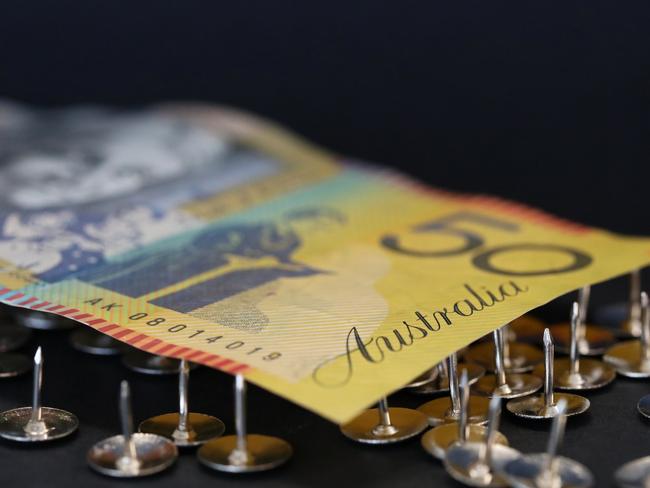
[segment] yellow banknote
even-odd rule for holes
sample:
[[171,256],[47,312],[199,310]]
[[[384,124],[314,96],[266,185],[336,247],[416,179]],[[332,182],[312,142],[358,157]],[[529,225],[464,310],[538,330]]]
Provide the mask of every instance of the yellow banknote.
[[[24,195],[4,204],[0,245],[2,300],[7,303],[67,316],[148,352],[187,359],[232,373],[242,372],[248,380],[339,423],[347,420],[386,394],[399,388],[448,355],[494,329],[566,292],[639,268],[650,262],[650,239],[626,237],[583,226],[494,197],[455,194],[430,188],[390,172],[344,163],[273,126],[237,112],[197,106],[160,108],[126,121],[126,115],[94,114],[112,135],[119,124],[145,124],[139,129],[150,135],[160,118],[183,126],[176,149],[187,143],[187,152],[177,158],[203,158],[194,171],[150,187],[144,185],[123,195],[121,188],[96,201],[89,182],[77,182],[88,193],[79,201],[49,195],[38,207]],[[155,140],[141,153],[145,159],[164,143]],[[167,128],[157,128],[169,139]],[[68,144],[79,144],[74,134]]]

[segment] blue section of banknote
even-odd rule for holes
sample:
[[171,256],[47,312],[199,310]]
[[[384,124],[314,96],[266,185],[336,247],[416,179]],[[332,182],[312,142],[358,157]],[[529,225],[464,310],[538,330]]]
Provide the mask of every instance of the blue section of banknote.
[[279,171],[279,163],[261,153],[232,144],[186,121],[154,112],[127,113],[96,108],[88,108],[34,112],[15,105],[0,104],[0,255],[18,267],[29,271],[46,282],[55,282],[83,270],[94,268],[121,254],[174,234],[194,229],[202,223],[195,217],[177,209],[180,205],[273,175]]

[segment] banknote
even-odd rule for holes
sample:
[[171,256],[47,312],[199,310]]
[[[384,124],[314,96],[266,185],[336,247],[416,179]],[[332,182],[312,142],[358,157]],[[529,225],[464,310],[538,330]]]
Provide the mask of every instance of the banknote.
[[336,422],[344,422],[468,343],[564,293],[626,273],[650,263],[650,238],[627,237],[580,225],[498,197],[459,194],[429,187],[396,173],[331,154],[260,118],[231,109],[201,105],[168,105],[130,112],[90,106],[38,111],[4,101],[0,106],[0,298],[5,303],[66,316],[136,347],[153,353],[186,359],[231,373],[243,373],[248,380]]

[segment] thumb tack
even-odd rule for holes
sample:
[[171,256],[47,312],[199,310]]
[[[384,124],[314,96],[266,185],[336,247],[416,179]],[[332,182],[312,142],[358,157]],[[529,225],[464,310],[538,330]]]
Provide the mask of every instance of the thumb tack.
[[[458,422],[454,422],[440,425],[430,430],[423,435],[421,439],[421,444],[425,451],[437,458],[442,460],[445,456],[448,448],[455,443],[463,444],[469,442],[481,443],[486,439],[487,429],[484,425],[472,424],[468,422],[468,410],[470,394],[470,388],[466,371],[463,370],[460,381],[460,410]],[[508,446],[508,442],[505,436],[498,431],[495,436],[495,443]]]
[[592,486],[594,482],[593,475],[585,466],[569,458],[558,456],[558,450],[563,440],[565,431],[567,403],[565,399],[559,399],[557,406],[557,414],[553,419],[547,450],[543,453],[525,455],[500,466],[500,473],[511,486],[518,487],[549,488],[560,488],[564,487],[579,488],[587,488]]
[[603,359],[608,363],[615,367],[618,373],[624,376],[634,378],[646,378],[650,377],[650,308],[648,296],[645,292],[641,292],[640,297],[642,325],[640,339],[624,341],[613,346],[606,352]]
[[[429,425],[434,426],[446,423],[458,421],[461,410],[461,401],[458,381],[457,360],[457,355],[454,353],[447,358],[448,367],[449,385],[450,397],[445,397],[437,398],[426,403],[417,408],[418,411],[426,415]],[[470,396],[468,399],[468,422],[471,423],[483,424],[487,422],[487,416],[489,405],[489,401],[487,398],[478,396]],[[466,378],[467,374],[466,370],[463,370]]]
[[494,351],[496,370],[494,374],[487,375],[479,379],[473,388],[477,394],[485,396],[498,396],[502,398],[514,398],[531,394],[538,390],[542,385],[541,379],[530,374],[506,373],[503,361],[503,333],[502,329],[496,329],[493,333],[495,346]]
[[163,471],[174,463],[178,455],[177,449],[173,442],[161,436],[147,433],[133,433],[133,419],[131,407],[130,390],[128,382],[122,381],[120,388],[120,399],[119,406],[122,434],[111,437],[97,443],[88,451],[87,462],[93,469],[102,474],[113,477],[122,478],[131,478],[147,476]]
[[41,406],[41,398],[43,374],[43,362],[42,351],[39,346],[34,357],[34,372],[33,383],[32,406],[13,409],[0,413],[0,437],[14,441],[27,443],[49,441],[65,437],[75,432],[79,424],[77,417],[68,411]]
[[558,401],[563,400],[567,403],[565,415],[576,415],[587,411],[590,405],[589,400],[581,396],[568,393],[554,393],[553,388],[553,383],[554,347],[550,331],[547,327],[544,332],[543,337],[545,357],[544,364],[544,389],[542,394],[536,394],[520,398],[510,400],[507,404],[507,409],[512,413],[520,417],[531,419],[547,419],[555,417],[558,413]]
[[490,402],[490,412],[486,435],[483,442],[456,442],[447,450],[444,460],[445,467],[450,476],[461,483],[471,486],[484,487],[502,487],[508,485],[499,474],[504,465],[522,456],[518,451],[496,442],[499,424],[501,398],[495,395]]
[[[543,354],[538,347],[522,342],[514,342],[509,339],[514,335],[508,325],[507,325],[502,328],[504,338],[502,350],[503,352],[503,365],[506,373],[519,373],[532,371],[535,366],[543,361]],[[493,372],[496,371],[495,356],[495,343],[489,342],[481,342],[469,348],[465,355],[465,359],[470,362],[479,364],[488,370]]]
[[341,426],[341,432],[350,439],[364,444],[386,444],[404,441],[418,435],[426,429],[428,422],[426,415],[416,410],[405,408],[393,407],[389,408],[387,398],[383,397],[378,404],[378,408],[367,410],[351,421]]
[[[587,325],[586,322],[591,286],[585,286],[579,290],[578,295],[579,317],[577,331],[577,335],[578,349],[580,354],[586,356],[593,356],[602,355],[608,347],[612,345],[615,341],[615,336],[608,329],[594,325]],[[564,323],[556,324],[550,327],[551,332],[556,342],[556,346],[557,350],[563,353],[569,353],[571,345],[572,328],[570,323]]]
[[234,473],[245,473],[265,471],[275,468],[287,462],[292,455],[293,450],[290,444],[282,439],[274,437],[247,433],[245,400],[246,402],[246,386],[243,374],[238,374],[235,379],[235,413],[236,435],[224,436],[201,445],[197,453],[198,460],[206,467],[220,471]]
[[[572,307],[571,316],[571,333],[570,358],[555,359],[554,364],[554,387],[561,390],[585,390],[601,388],[612,382],[616,374],[615,370],[609,365],[603,362],[588,358],[584,359],[580,357],[578,346],[579,307],[577,302],[574,302]],[[543,369],[538,367],[534,370],[534,374],[540,376],[544,375]]]
[[222,421],[212,416],[199,413],[189,413],[188,408],[188,391],[190,367],[188,361],[183,358],[179,375],[179,413],[169,413],[150,418],[141,423],[139,427],[139,432],[156,434],[171,439],[178,447],[188,447],[200,445],[223,434],[225,427]]

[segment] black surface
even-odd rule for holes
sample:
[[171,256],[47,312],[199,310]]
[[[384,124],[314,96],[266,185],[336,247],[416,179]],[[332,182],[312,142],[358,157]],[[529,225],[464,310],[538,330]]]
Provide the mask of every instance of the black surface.
[[[249,432],[280,436],[289,441],[295,449],[295,455],[288,465],[272,472],[250,475],[230,475],[213,472],[199,465],[195,457],[195,449],[183,449],[175,468],[151,478],[131,481],[109,479],[92,472],[85,462],[85,454],[92,444],[119,431],[117,408],[119,381],[129,379],[132,388],[135,423],[155,415],[177,410],[177,381],[175,377],[154,377],[131,372],[122,366],[119,358],[92,356],[73,350],[68,343],[68,331],[38,331],[33,341],[22,350],[31,355],[38,343],[42,345],[45,360],[44,405],[67,409],[78,415],[81,425],[79,432],[71,438],[50,444],[27,447],[4,441],[0,443],[0,471],[3,487],[128,486],[155,486],[160,488],[182,486],[387,486],[460,486],[447,477],[441,464],[423,451],[417,439],[390,446],[364,446],[347,440],[334,424],[253,386],[249,387]],[[650,423],[636,412],[636,402],[649,391],[647,382],[618,377],[614,384],[602,390],[585,393],[592,403],[589,413],[569,419],[563,454],[585,463],[595,474],[598,486],[611,486],[615,469],[625,462],[648,454]],[[233,433],[232,402],[232,379],[227,375],[202,367],[192,372],[190,382],[190,410],[219,416],[227,424],[227,433]],[[512,446],[524,452],[536,452],[545,449],[550,423],[520,420],[503,409],[501,430],[508,436]],[[30,404],[31,374],[19,378],[0,380],[0,410]],[[593,308],[625,298],[627,280],[620,279],[593,288]],[[550,322],[566,320],[572,295],[568,295],[535,312]],[[416,407],[430,398],[402,392],[390,397],[390,405]]]
[[[650,158],[650,3],[644,0],[613,2],[605,0],[525,2],[393,2],[374,0],[351,2],[275,1],[218,2],[177,0],[93,2],[66,0],[9,0],[0,7],[0,96],[36,104],[101,103],[136,105],[171,99],[191,99],[229,104],[263,114],[340,153],[392,165],[435,185],[463,191],[492,193],[525,202],[581,222],[627,233],[650,234],[647,206],[648,162]],[[37,333],[47,355],[45,402],[77,412],[83,425],[76,438],[45,448],[27,449],[0,443],[1,486],[129,486],[129,482],[105,480],[85,468],[84,453],[93,442],[117,431],[116,400],[119,379],[132,379],[138,420],[175,408],[175,380],[129,374],[116,359],[88,357],[67,347],[64,333]],[[174,471],[137,484],[144,486],[313,485],[444,486],[440,465],[424,456],[417,442],[386,448],[361,447],[345,440],[334,426],[286,402],[251,387],[251,430],[284,436],[297,448],[292,464],[274,473],[242,478],[214,474],[199,467],[191,454],[184,454]],[[620,379],[608,390],[587,395],[593,400],[591,413],[583,419],[570,419],[565,453],[585,462],[597,475],[600,487],[610,485],[612,470],[623,462],[649,453],[648,424],[635,415],[634,404],[647,391],[647,383]],[[192,406],[197,410],[221,416],[232,427],[230,379],[202,368],[192,375]],[[528,451],[543,448],[546,428],[516,423],[504,412],[504,427],[514,446]],[[29,401],[29,378],[0,381],[0,408],[14,407]],[[595,289],[594,304],[623,299],[626,291],[621,287]],[[421,399],[399,394],[394,403],[416,405]]]
[[345,155],[396,166],[433,184],[452,189],[493,193],[523,201],[575,220],[628,233],[650,234],[650,219],[642,219],[646,206],[647,168],[650,157],[650,3],[645,0],[550,0],[542,2],[482,1],[440,2],[365,0],[351,2],[276,0],[225,2],[198,0],[93,1],[71,0],[5,0],[0,11],[0,95],[36,104],[97,103],[132,105],[172,99],[212,101],[240,107],[281,122],[316,142]]

